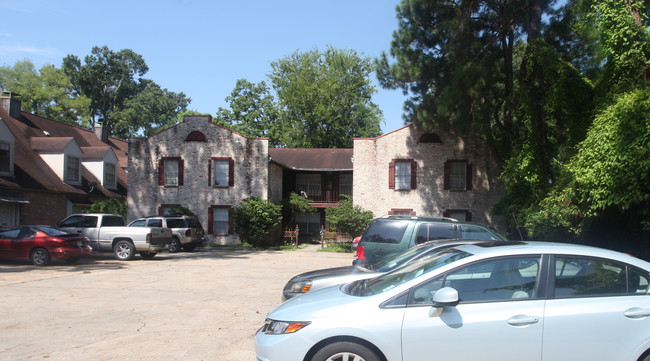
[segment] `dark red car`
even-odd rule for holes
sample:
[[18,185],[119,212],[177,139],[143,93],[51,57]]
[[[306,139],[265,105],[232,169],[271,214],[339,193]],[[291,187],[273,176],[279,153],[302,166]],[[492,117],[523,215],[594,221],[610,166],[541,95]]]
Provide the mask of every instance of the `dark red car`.
[[68,263],[73,263],[79,260],[80,257],[90,255],[92,251],[87,238],[78,234],[71,234],[55,228],[40,226],[11,226],[0,228],[0,258],[11,260],[29,260],[33,265],[40,266],[47,266],[53,259],[63,260]]

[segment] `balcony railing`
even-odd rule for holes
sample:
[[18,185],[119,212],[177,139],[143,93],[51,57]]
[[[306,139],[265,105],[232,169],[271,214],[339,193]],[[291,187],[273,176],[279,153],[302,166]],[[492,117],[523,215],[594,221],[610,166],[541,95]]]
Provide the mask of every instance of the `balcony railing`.
[[[326,190],[317,194],[307,194],[307,198],[311,200],[311,202],[316,203],[337,203],[341,201],[343,195],[351,196],[351,190],[344,191],[338,190]],[[296,192],[300,194],[300,191]]]

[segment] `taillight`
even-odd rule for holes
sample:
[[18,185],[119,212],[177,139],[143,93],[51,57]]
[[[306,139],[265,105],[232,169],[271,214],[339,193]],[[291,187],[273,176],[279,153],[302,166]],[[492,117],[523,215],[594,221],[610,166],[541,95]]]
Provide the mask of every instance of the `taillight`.
[[358,260],[366,260],[365,251],[365,247],[359,244],[357,247],[356,256]]
[[191,230],[189,229],[188,228],[185,232],[185,236],[186,236],[190,237],[191,235]]
[[149,233],[146,236],[146,243],[151,243],[152,235],[153,234]]

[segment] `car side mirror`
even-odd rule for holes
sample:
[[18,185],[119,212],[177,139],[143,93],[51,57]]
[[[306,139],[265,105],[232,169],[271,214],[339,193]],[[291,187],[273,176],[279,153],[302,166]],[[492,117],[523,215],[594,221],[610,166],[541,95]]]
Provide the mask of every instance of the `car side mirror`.
[[435,292],[433,296],[433,307],[436,308],[449,307],[453,307],[459,304],[459,297],[458,292],[456,289],[449,287],[444,287]]

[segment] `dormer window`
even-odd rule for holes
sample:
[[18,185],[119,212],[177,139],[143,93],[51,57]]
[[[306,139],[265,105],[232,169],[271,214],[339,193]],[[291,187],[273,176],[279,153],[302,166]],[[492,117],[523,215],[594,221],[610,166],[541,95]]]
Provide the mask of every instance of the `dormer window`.
[[104,178],[103,183],[104,187],[116,187],[116,168],[115,164],[109,163],[105,163],[104,166]]
[[80,183],[80,159],[76,157],[66,156],[65,165],[64,177],[64,181],[69,182]]
[[11,173],[11,144],[4,142],[0,142],[0,173]]

